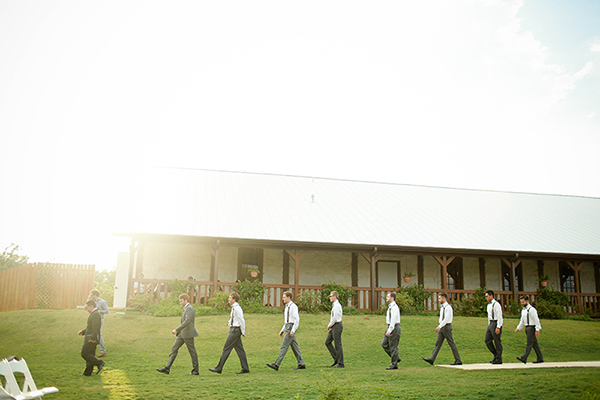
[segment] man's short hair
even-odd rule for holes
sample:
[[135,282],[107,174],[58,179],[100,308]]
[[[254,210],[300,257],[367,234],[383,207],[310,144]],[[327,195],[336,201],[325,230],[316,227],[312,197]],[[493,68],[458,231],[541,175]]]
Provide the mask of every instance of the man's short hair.
[[92,300],[88,300],[85,304],[87,306],[91,306],[92,308],[96,308],[96,302]]
[[439,293],[439,297],[440,296],[446,299],[447,301],[448,299],[448,294],[446,293]]
[[336,297],[337,298],[339,298],[339,295],[337,291],[331,291],[330,294],[331,297],[332,295]]
[[240,298],[239,294],[236,292],[231,292],[230,295],[236,302],[238,302]]
[[525,301],[529,301],[530,300],[529,295],[520,295],[519,298],[525,300]]
[[396,293],[394,292],[390,292],[389,295],[391,297],[395,300],[394,301],[396,300]]
[[100,292],[99,291],[94,289],[94,290],[91,291],[91,294],[95,296],[99,296],[98,297],[100,296]]
[[290,291],[285,291],[284,290],[283,295],[289,298],[292,298],[292,292]]
[[187,293],[183,293],[179,295],[179,299],[183,299],[187,302],[189,303],[190,302],[190,298],[188,294]]
[[492,290],[487,290],[486,289],[485,294],[488,295],[494,296],[494,291]]

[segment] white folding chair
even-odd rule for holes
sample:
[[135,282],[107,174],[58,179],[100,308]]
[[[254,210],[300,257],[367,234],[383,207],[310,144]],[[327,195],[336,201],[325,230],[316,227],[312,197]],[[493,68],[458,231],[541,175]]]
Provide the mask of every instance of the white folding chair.
[[38,395],[33,397],[31,398],[38,398],[46,394],[55,393],[59,390],[55,387],[48,387],[40,389],[37,388],[34,381],[30,371],[25,360],[23,359],[13,359],[8,362],[10,368],[14,377],[14,373],[20,373],[24,375],[24,380],[21,392],[21,394],[26,395],[30,393],[34,393]]
[[0,385],[0,400],[14,400],[17,399],[5,391],[1,383]]

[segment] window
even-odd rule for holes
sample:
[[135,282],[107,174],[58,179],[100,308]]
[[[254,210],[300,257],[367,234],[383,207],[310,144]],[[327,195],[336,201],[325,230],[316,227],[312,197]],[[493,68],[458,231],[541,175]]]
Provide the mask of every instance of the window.
[[576,286],[575,285],[575,274],[573,269],[564,261],[560,261],[559,264],[560,281],[561,287],[561,291],[568,293],[575,293]]
[[[511,265],[507,265],[506,263],[501,260],[502,268],[502,283],[503,291],[513,291],[512,284],[511,269]],[[519,263],[515,269],[515,277],[517,284],[517,291],[523,291],[523,282],[522,263]]]
[[448,288],[450,290],[464,289],[463,282],[463,261],[461,257],[456,257],[450,264],[447,268],[447,272]]
[[256,280],[262,282],[263,262],[263,249],[259,248],[239,248],[238,253],[238,281],[251,280],[249,281]]

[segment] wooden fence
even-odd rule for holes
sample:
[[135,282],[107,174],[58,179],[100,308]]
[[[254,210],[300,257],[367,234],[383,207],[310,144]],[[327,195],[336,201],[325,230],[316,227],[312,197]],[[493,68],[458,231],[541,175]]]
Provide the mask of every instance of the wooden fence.
[[[570,314],[576,314],[589,313],[595,316],[600,314],[600,294],[594,293],[581,294],[567,293],[570,304],[563,309]],[[152,297],[157,300],[165,298],[171,293],[170,280],[162,279],[135,279],[133,285],[133,294],[144,293],[152,293]],[[431,294],[424,302],[425,310],[434,312],[440,308],[437,299],[438,294],[444,292],[448,294],[450,302],[458,301],[466,297],[472,297],[477,290],[458,290],[424,289]],[[186,291],[190,296],[191,302],[206,305],[213,291],[213,282],[203,281],[187,281]],[[263,284],[266,288],[263,300],[264,304],[280,308],[284,307],[281,298],[284,290],[294,289],[292,284]],[[354,298],[350,300],[348,305],[352,305],[361,310],[369,310],[371,301],[371,291],[369,287],[349,287],[357,292]],[[506,291],[495,291],[496,297],[503,306],[504,312],[508,312],[510,303],[514,301],[512,292]],[[397,290],[397,288],[375,288],[376,296],[376,309],[386,304],[385,297],[388,292]],[[218,291],[230,292],[238,284],[235,282],[218,282]],[[299,293],[308,292],[317,293],[322,286],[304,285],[299,285]],[[517,292],[518,295],[525,294],[529,295],[532,302],[536,301],[537,292]]]
[[90,292],[94,287],[95,265],[87,265],[57,264],[49,263],[35,263],[0,271],[0,311],[10,311],[37,308],[52,308],[57,309],[74,308],[84,304]]

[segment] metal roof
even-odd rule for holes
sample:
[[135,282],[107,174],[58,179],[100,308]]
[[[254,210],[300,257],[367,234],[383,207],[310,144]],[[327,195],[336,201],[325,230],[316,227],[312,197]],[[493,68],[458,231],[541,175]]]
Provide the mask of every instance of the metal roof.
[[140,177],[136,207],[137,218],[128,222],[125,231],[141,234],[179,235],[183,236],[311,243],[316,244],[466,250],[489,252],[510,252],[543,254],[600,255],[600,199],[596,198],[445,188],[255,173],[165,168],[154,168],[149,174]]

